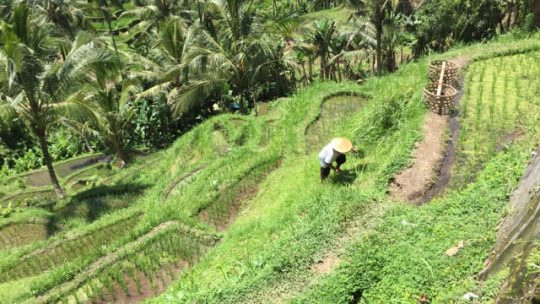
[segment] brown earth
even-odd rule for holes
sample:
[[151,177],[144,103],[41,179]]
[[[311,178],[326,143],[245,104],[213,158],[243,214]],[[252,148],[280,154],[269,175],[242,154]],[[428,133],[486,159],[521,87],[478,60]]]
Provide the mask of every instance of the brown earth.
[[[459,136],[460,123],[459,122],[459,115],[452,115],[449,117],[434,117],[439,115],[437,115],[429,111],[424,121],[423,132],[423,140],[418,143],[413,153],[413,165],[398,175],[390,186],[390,193],[395,199],[421,204],[428,202],[435,197],[439,196],[450,184],[452,176],[452,168],[456,158],[456,146]],[[457,87],[458,91],[455,97],[454,104],[455,109],[459,109],[460,103],[464,93],[463,88],[464,84],[463,73],[460,74]],[[468,56],[465,56],[452,59],[453,63],[460,67],[462,72],[471,60]],[[445,135],[447,128],[450,132],[450,137],[447,145]]]
[[311,266],[312,271],[319,275],[324,275],[329,273],[336,268],[339,264],[341,260],[338,256],[333,253],[331,253],[325,257],[320,261],[319,261]]
[[448,117],[444,116],[440,116],[432,112],[428,112],[425,118],[422,132],[423,138],[416,146],[413,152],[413,165],[399,174],[390,187],[390,192],[393,198],[404,201],[414,202],[418,203],[431,187],[437,179],[437,173],[444,158],[446,146],[446,142],[445,133],[448,127]]
[[180,276],[181,270],[189,267],[189,263],[185,261],[178,262],[180,263],[170,265],[166,265],[159,270],[152,273],[152,277],[146,276],[143,272],[139,271],[134,272],[133,275],[139,283],[139,288],[134,278],[124,274],[124,279],[127,286],[127,292],[116,282],[111,285],[113,285],[114,295],[103,286],[101,286],[103,294],[99,296],[97,295],[87,301],[87,303],[93,303],[97,304],[108,303],[138,303],[148,298],[156,296],[166,291],[169,286]]

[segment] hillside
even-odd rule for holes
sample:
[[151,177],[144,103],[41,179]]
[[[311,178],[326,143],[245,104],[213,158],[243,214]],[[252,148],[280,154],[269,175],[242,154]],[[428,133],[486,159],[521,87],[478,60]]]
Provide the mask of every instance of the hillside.
[[[482,279],[476,278],[497,242],[497,228],[505,217],[514,214],[507,204],[540,140],[540,64],[540,36],[525,38],[503,36],[492,42],[456,48],[444,54],[428,56],[404,65],[395,73],[362,83],[319,81],[297,90],[293,95],[270,103],[268,111],[261,106],[257,115],[222,114],[208,119],[184,135],[165,151],[140,156],[123,171],[107,164],[107,160],[72,164],[59,176],[70,197],[56,202],[44,199],[38,191],[53,192],[39,177],[40,171],[4,179],[0,191],[12,204],[9,216],[0,220],[0,298],[7,303],[104,303],[109,302],[198,303],[460,303],[468,292],[479,296],[479,302],[520,303],[520,296],[530,300],[538,283],[538,238],[525,238],[527,255],[518,250],[510,255],[522,256],[525,269],[519,285],[506,287],[516,267],[509,257]],[[425,136],[427,112],[422,96],[430,61],[438,59],[452,60],[461,66],[460,88],[464,92],[448,122],[440,125],[444,156],[452,149],[456,158],[445,167],[433,164],[435,178],[446,171],[451,178],[434,196],[418,204],[397,199],[389,193],[394,178],[419,160],[411,157]],[[341,175],[332,175],[328,182],[320,184],[317,154],[320,148],[335,136],[348,136],[361,151],[350,156]],[[428,180],[427,189],[437,185],[437,180]],[[9,193],[18,193],[20,199],[7,198]],[[532,195],[530,208],[538,208]]]

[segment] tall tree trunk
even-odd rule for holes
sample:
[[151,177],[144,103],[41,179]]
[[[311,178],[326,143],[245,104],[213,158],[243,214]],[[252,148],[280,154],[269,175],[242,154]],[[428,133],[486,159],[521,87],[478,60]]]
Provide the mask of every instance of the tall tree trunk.
[[127,158],[124,149],[122,130],[118,130],[113,133],[113,138],[111,138],[111,144],[114,150],[115,155],[118,159],[118,161],[120,168],[124,168],[127,164]]
[[303,80],[304,84],[307,84],[308,80],[308,76],[306,70],[304,62],[303,61],[302,66]]
[[324,55],[321,55],[321,62],[320,66],[322,67],[320,67],[321,73],[321,79],[322,79],[326,78],[324,76]]
[[321,79],[326,79],[326,70],[325,55],[323,54],[321,54],[320,58],[321,62],[320,63],[320,67]]
[[123,149],[121,148],[123,147],[117,147],[116,155],[117,155],[120,166],[120,168],[124,168],[127,164],[127,158]]
[[241,93],[239,95],[240,108],[240,112],[243,114],[246,114],[247,113],[245,105],[244,95],[245,94]]
[[337,67],[338,81],[341,82],[342,80],[341,70],[339,60],[339,59],[338,57],[337,63]]
[[308,64],[309,78],[310,83],[313,79],[313,63],[311,55],[308,59]]
[[512,8],[513,4],[510,4],[510,5],[507,11],[506,29],[505,33],[506,32],[508,32],[510,30],[512,14]]
[[58,198],[64,198],[64,192],[61,187],[58,180],[57,176],[52,163],[52,159],[49,153],[48,144],[45,130],[41,128],[36,128],[35,133],[38,138],[39,143],[43,154],[44,161],[46,166],[53,186],[56,194]]
[[382,38],[383,26],[382,22],[378,22],[376,25],[376,61],[377,75],[381,77],[382,71]]
[[198,0],[197,3],[197,10],[199,18],[199,21],[202,25],[203,21],[202,9],[201,5],[200,0]]
[[[113,44],[114,49],[117,56],[118,64],[120,65],[120,69],[123,70],[123,66],[120,57],[116,41],[115,36],[112,29],[112,21],[108,11],[107,12],[107,8],[103,7],[101,9],[105,20],[106,20],[109,30]],[[123,71],[121,75],[123,79]]]

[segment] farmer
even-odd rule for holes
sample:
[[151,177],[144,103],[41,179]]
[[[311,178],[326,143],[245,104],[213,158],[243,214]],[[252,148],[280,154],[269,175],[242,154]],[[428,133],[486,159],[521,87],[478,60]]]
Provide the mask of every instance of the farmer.
[[[346,162],[346,154],[350,151],[356,152],[358,151],[355,147],[354,149],[351,142],[348,138],[338,137],[340,138],[335,138],[327,145],[323,148],[319,154],[319,158],[321,166],[320,173],[321,178],[321,182],[325,180],[329,175],[331,169],[335,171],[338,175],[341,171],[340,166]],[[336,161],[336,166],[332,165]]]

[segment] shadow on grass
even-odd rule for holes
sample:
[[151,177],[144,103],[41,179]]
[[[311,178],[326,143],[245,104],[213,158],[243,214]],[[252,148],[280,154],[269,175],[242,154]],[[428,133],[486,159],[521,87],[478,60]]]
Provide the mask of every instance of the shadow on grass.
[[340,174],[334,174],[332,178],[332,183],[343,185],[348,185],[353,184],[356,180],[358,176],[358,172],[364,171],[367,167],[367,165],[365,164],[360,164],[356,166],[356,167],[348,169],[342,169]]
[[96,220],[102,216],[112,211],[130,206],[149,186],[144,184],[121,184],[112,186],[99,186],[82,192],[70,198],[70,202],[67,206],[55,211],[55,215],[51,218],[47,226],[47,231],[50,236],[55,233],[66,223],[72,221],[83,221],[86,223],[90,223]]

